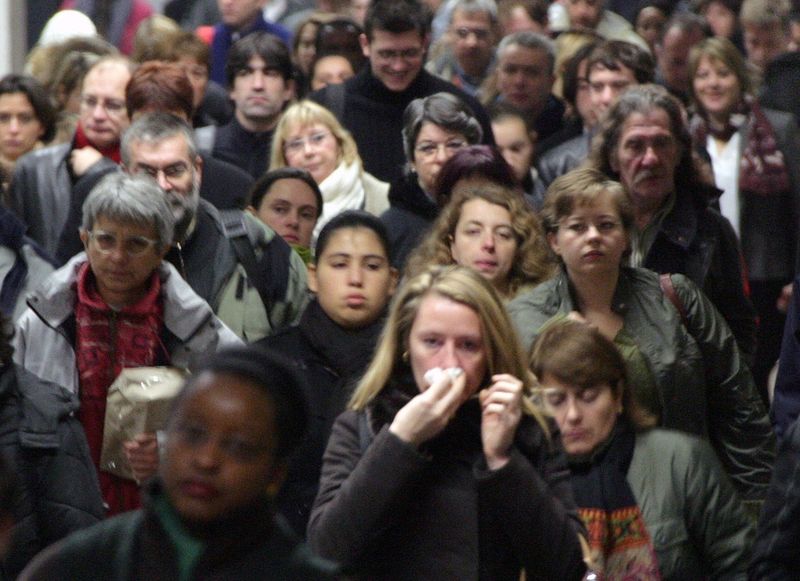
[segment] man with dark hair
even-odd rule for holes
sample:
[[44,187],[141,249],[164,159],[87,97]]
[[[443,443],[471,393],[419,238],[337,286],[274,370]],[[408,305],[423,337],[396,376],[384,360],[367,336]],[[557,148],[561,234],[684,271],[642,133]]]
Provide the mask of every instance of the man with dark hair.
[[236,165],[249,173],[256,180],[268,169],[273,132],[286,105],[295,95],[291,57],[286,45],[276,37],[267,33],[254,33],[236,42],[230,50],[225,70],[228,90],[235,107],[234,118],[227,124],[220,127],[211,126],[198,129],[196,134],[199,148],[210,152],[213,157]]
[[310,98],[327,107],[352,134],[356,142],[366,171],[383,181],[391,182],[400,178],[406,161],[401,135],[403,112],[411,101],[440,92],[452,93],[468,104],[483,127],[484,142],[493,143],[489,119],[479,102],[451,84],[425,71],[423,67],[430,34],[430,14],[426,6],[418,0],[377,0],[370,5],[365,21],[365,34],[361,36],[362,51],[370,62],[358,74],[341,85],[332,85],[312,94]]
[[284,476],[289,456],[301,442],[309,419],[302,387],[290,364],[271,352],[240,348],[219,353],[188,381],[173,407],[167,424],[165,453],[157,477],[146,486],[145,509],[125,514],[85,531],[43,552],[23,574],[22,579],[190,579],[194,578],[315,580],[334,579],[335,566],[314,556],[292,532],[282,517],[275,515],[272,499]]
[[624,41],[611,40],[599,43],[589,55],[586,67],[590,98],[596,125],[584,133],[546,152],[537,163],[539,176],[545,188],[561,175],[578,166],[588,155],[593,135],[597,125],[604,119],[607,112],[625,90],[632,85],[652,82],[654,77],[654,62],[651,56],[637,46]]
[[202,37],[207,38],[211,48],[211,78],[215,83],[223,84],[225,80],[227,63],[229,52],[237,41],[255,33],[266,33],[278,37],[286,47],[291,44],[291,34],[285,27],[266,21],[262,11],[269,0],[217,0],[221,21],[210,30],[198,30],[198,34]]
[[683,273],[702,289],[727,321],[745,358],[751,363],[755,345],[755,310],[746,295],[742,267],[743,261],[737,238],[728,220],[710,207],[714,186],[706,181],[694,162],[692,146],[681,104],[661,86],[645,85],[627,90],[611,109],[594,143],[588,163],[612,179],[620,181],[630,193],[634,211],[636,231],[631,242],[631,265],[644,267],[662,273]]
[[698,15],[690,13],[679,13],[671,18],[665,26],[663,36],[656,44],[655,49],[657,64],[656,81],[665,87],[684,104],[688,104],[691,80],[689,76],[689,53],[693,46],[710,36],[711,32],[705,20]]
[[554,96],[551,91],[555,80],[554,70],[556,57],[554,44],[547,36],[526,30],[508,35],[501,40],[497,50],[497,65],[495,73],[496,95],[486,95],[487,100],[507,102],[514,106],[525,115],[527,123],[536,131],[537,139],[546,139],[562,128],[565,109],[563,102]]

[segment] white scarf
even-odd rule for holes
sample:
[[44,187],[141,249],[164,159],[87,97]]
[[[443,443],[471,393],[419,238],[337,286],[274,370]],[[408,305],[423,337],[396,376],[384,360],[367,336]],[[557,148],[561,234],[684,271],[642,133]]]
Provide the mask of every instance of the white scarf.
[[315,227],[313,234],[313,247],[320,231],[329,220],[343,211],[353,209],[363,209],[365,205],[365,193],[362,181],[362,169],[359,161],[355,161],[348,165],[343,160],[332,173],[319,184],[323,199],[323,211]]

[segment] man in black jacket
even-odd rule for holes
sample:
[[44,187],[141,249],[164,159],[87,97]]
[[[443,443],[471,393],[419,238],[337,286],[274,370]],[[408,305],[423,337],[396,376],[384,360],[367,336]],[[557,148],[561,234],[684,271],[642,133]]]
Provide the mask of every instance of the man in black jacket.
[[756,318],[754,308],[745,293],[741,251],[734,231],[728,220],[710,206],[716,189],[705,181],[694,162],[690,136],[686,127],[681,104],[662,87],[653,84],[629,88],[610,110],[590,154],[589,163],[613,179],[621,182],[630,193],[635,217],[635,233],[631,242],[631,266],[640,266],[662,273],[683,273],[702,289],[727,321],[746,360],[751,364],[755,348]]
[[402,177],[402,170],[406,160],[401,135],[403,111],[412,100],[441,92],[453,93],[469,105],[483,128],[484,142],[493,144],[490,120],[479,102],[451,84],[429,73],[423,69],[430,33],[430,13],[419,0],[399,0],[390,2],[372,2],[365,20],[365,35],[361,36],[362,51],[370,62],[358,74],[341,85],[332,85],[312,94],[310,98],[327,107],[352,134],[356,142],[366,171],[383,181],[392,182]]

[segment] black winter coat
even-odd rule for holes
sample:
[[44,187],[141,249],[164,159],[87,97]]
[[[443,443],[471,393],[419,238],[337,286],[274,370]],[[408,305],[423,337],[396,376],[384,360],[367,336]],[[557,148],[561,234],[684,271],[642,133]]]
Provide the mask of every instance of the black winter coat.
[[75,416],[79,403],[76,396],[53,384],[42,380],[18,366],[6,366],[0,375],[0,448],[13,467],[17,476],[18,493],[14,511],[15,525],[8,554],[3,562],[3,574],[14,578],[34,555],[43,548],[77,530],[97,523],[106,516],[95,469],[92,463],[82,426]]
[[287,328],[274,335],[261,340],[256,345],[280,352],[292,361],[303,380],[304,392],[310,414],[306,438],[290,459],[286,479],[276,499],[276,507],[289,522],[299,535],[304,536],[313,503],[318,490],[323,455],[334,421],[345,409],[353,388],[370,361],[383,324],[383,317],[365,328],[349,331],[338,326],[325,314],[317,301],[312,301],[307,307],[298,325]]
[[387,387],[364,412],[349,410],[337,418],[325,455],[320,489],[309,524],[309,541],[314,551],[347,567],[359,579],[401,579],[518,580],[524,567],[528,579],[579,580],[585,571],[577,535],[582,529],[572,497],[567,466],[555,426],[551,441],[534,419],[525,415],[518,428],[510,462],[500,470],[490,471],[485,464],[480,435],[481,410],[475,398],[464,404],[443,433],[417,449],[394,436],[387,427],[398,410],[412,397],[409,388]]

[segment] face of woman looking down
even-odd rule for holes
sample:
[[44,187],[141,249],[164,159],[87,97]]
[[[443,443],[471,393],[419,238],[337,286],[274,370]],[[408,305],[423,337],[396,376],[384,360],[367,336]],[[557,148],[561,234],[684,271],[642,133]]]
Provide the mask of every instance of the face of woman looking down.
[[562,441],[566,452],[571,455],[582,455],[591,453],[608,438],[622,409],[621,401],[615,397],[609,385],[601,384],[586,388],[565,383],[545,372],[542,382],[544,389],[544,405],[554,418],[561,432]]
[[465,396],[469,396],[477,392],[485,381],[487,370],[487,354],[480,320],[477,314],[472,308],[435,293],[431,293],[422,299],[409,334],[408,345],[409,360],[416,384],[420,391],[424,391],[430,386],[424,376],[428,370],[437,367],[444,369],[458,367],[464,371],[466,378]]

